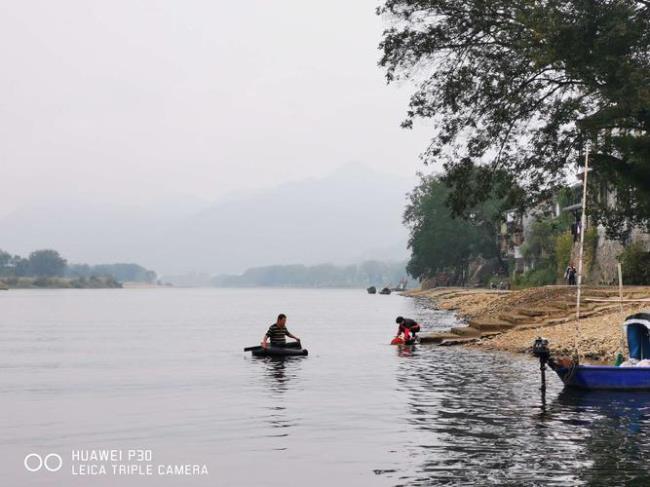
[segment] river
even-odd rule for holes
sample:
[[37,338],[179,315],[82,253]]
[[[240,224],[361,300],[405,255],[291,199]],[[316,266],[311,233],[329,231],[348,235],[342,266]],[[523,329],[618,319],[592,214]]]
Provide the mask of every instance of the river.
[[[581,394],[563,391],[559,379],[550,375],[545,401],[540,396],[538,366],[532,358],[424,345],[409,351],[389,346],[398,314],[419,319],[426,330],[445,329],[458,323],[454,314],[429,308],[426,302],[398,296],[367,295],[364,290],[229,289],[34,290],[0,292],[0,486],[419,486],[422,485],[649,485],[649,394]],[[257,343],[280,311],[288,315],[288,328],[301,337],[310,356],[282,361],[254,358],[241,349]],[[143,450],[150,458],[103,462],[109,472],[91,472],[103,463],[80,461],[74,455],[112,449],[122,455]],[[26,465],[33,469],[50,453],[61,456],[62,468],[54,473],[42,468],[30,473],[24,465],[26,455],[35,454]],[[110,471],[111,464],[135,465],[140,470],[117,476]],[[172,474],[174,465],[190,465],[190,470]],[[56,471],[57,457],[50,457],[48,465]],[[155,470],[150,476],[142,468],[148,464]]]

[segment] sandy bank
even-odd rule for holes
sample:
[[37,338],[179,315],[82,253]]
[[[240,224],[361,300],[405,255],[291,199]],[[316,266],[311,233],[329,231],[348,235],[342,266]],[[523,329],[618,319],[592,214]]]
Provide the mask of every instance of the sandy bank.
[[[575,309],[576,289],[564,286],[550,286],[524,290],[512,291],[472,290],[456,288],[440,288],[424,291],[412,291],[404,294],[408,296],[430,299],[438,308],[457,311],[460,317],[467,321],[467,326],[455,328],[448,333],[434,334],[424,337],[430,341],[448,344],[459,343],[483,349],[524,353],[529,351],[534,338],[541,335],[549,339],[552,350],[558,354],[571,354],[574,346],[575,328]],[[650,309],[650,303],[625,303],[622,313],[619,303],[609,301],[618,298],[618,288],[588,287],[583,289],[578,347],[582,356],[591,360],[612,361],[620,350],[625,352],[621,326],[626,316],[644,309]],[[650,299],[650,287],[624,287],[624,299]]]
[[124,289],[150,289],[165,288],[169,288],[173,286],[150,283],[130,281],[126,281],[121,284]]

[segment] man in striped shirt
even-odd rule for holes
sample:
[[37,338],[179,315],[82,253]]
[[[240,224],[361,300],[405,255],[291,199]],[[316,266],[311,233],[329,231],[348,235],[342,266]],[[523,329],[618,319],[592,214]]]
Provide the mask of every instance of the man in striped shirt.
[[270,326],[261,343],[262,348],[266,348],[270,339],[271,346],[284,347],[286,344],[286,338],[287,336],[296,340],[296,341],[300,341],[300,339],[289,332],[286,326],[286,320],[287,318],[285,314],[280,314],[278,317],[276,322]]

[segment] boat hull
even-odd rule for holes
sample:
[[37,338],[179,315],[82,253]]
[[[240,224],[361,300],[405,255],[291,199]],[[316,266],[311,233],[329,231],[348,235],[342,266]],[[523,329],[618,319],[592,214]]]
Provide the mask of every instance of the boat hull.
[[650,390],[650,367],[620,367],[612,366],[580,365],[575,368],[569,367],[554,367],[555,371],[566,386],[586,390]]
[[308,356],[308,350],[302,348],[299,342],[292,342],[287,344],[284,346],[277,346],[269,345],[265,348],[259,346],[255,347],[251,347],[247,350],[251,352],[253,356],[260,357],[280,357],[303,356]]
[[252,351],[252,354],[257,357],[283,357],[300,356],[304,356],[308,355],[308,351],[305,349],[290,349],[275,347],[270,347],[266,349]]

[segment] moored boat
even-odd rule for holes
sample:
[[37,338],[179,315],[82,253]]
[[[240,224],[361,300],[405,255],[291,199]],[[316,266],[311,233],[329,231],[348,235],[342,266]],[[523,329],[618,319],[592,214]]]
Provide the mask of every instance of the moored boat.
[[[625,391],[650,390],[650,312],[640,313],[629,316],[623,324],[623,332],[627,342],[629,360],[622,362],[615,365],[598,365],[580,364],[580,354],[578,349],[579,337],[581,297],[584,257],[584,238],[587,226],[587,199],[589,164],[589,151],[587,147],[583,172],[582,195],[582,213],[580,223],[581,228],[578,258],[576,305],[576,323],[573,358],[555,359],[551,356],[548,341],[540,337],[536,339],[533,348],[533,354],[539,358],[542,377],[542,390],[545,390],[545,369],[548,364],[556,373],[567,387],[589,390],[618,390]],[[623,304],[623,292],[622,271],[619,263],[619,303]]]
[[617,366],[592,365],[580,364],[573,360],[555,360],[549,356],[546,361],[553,371],[554,370],[566,386],[590,390],[608,389],[619,390],[650,390],[650,313],[638,313],[627,318],[623,326],[627,341],[629,356],[628,360]]
[[581,365],[565,367],[559,366],[554,366],[550,362],[549,365],[558,375],[566,386],[582,389],[591,390],[650,390],[650,367],[625,367],[615,366]]
[[[532,349],[535,356],[539,358],[542,377],[542,390],[545,390],[545,369],[548,364],[556,373],[567,387],[589,390],[619,390],[623,391],[650,390],[650,313],[638,313],[627,318],[623,325],[623,332],[627,342],[629,359],[623,363],[618,362],[614,366],[581,364],[578,346],[579,337],[581,297],[584,257],[584,237],[587,226],[587,197],[589,166],[589,151],[587,147],[583,172],[582,195],[582,213],[580,223],[581,228],[578,258],[576,304],[576,323],[573,358],[555,359],[551,356],[548,341],[540,337],[536,339]],[[622,272],[619,264],[619,300],[623,303],[622,282]]]
[[368,287],[367,290],[368,294],[376,294],[377,290],[376,287],[372,286],[370,287]]

